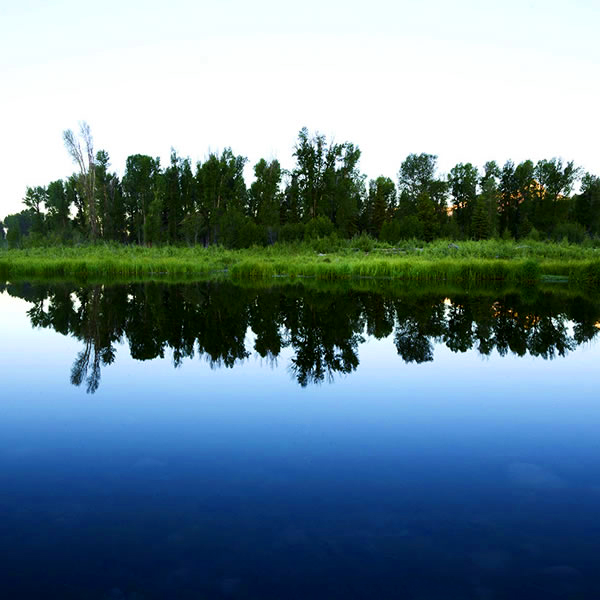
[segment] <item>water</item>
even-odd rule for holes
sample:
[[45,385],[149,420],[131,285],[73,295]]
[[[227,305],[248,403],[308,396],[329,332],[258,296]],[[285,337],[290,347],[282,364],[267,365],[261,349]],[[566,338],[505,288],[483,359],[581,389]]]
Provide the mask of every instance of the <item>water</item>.
[[597,558],[600,554],[600,405],[597,388],[600,299],[590,292],[525,290],[521,295],[500,290],[354,289],[289,286],[258,290],[225,284],[96,286],[14,283],[0,287],[0,378],[0,592],[3,598],[119,599],[279,598],[534,599],[600,598]]

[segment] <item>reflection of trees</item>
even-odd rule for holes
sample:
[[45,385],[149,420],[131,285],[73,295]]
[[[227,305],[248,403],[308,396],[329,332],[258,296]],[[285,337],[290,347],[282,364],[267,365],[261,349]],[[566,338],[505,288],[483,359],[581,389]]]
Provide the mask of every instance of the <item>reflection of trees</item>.
[[364,328],[360,307],[353,294],[335,295],[321,292],[299,298],[288,317],[289,336],[290,344],[295,351],[295,356],[292,360],[291,369],[301,386],[323,381],[326,377],[331,380],[336,372],[346,374],[355,370],[359,362],[357,352],[358,344],[364,341],[360,334]]
[[422,296],[414,296],[399,299],[394,302],[397,323],[394,340],[398,353],[405,362],[423,363],[433,360],[433,346],[432,341],[441,337],[444,331],[444,309],[443,298]]
[[241,288],[228,283],[208,283],[181,285],[141,284],[75,287],[68,284],[45,285],[17,283],[4,286],[10,293],[33,304],[27,313],[33,326],[52,329],[80,340],[83,346],[73,365],[70,379],[76,386],[85,382],[88,393],[98,389],[102,367],[115,361],[115,343],[127,340],[132,358],[143,360],[163,357],[168,350],[172,353],[175,366],[197,354],[214,366],[232,367],[250,355],[246,345],[248,327],[254,333],[254,351],[263,358],[274,361],[287,346],[294,352],[289,368],[301,386],[353,372],[359,364],[358,347],[364,340],[363,334],[380,338],[392,335],[398,353],[405,362],[421,363],[433,360],[434,343],[443,343],[455,353],[474,349],[486,356],[496,349],[500,355],[527,353],[547,359],[562,355],[597,336],[600,306],[586,297],[563,298],[540,292],[526,299],[515,294],[478,296],[473,293],[455,294],[450,298],[438,293],[397,293],[392,297],[372,292],[311,290],[296,286],[259,290]]

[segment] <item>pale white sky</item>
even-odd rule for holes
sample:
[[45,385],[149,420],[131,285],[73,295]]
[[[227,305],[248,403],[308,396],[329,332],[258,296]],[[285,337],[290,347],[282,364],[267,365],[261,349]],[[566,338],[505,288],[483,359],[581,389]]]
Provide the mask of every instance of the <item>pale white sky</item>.
[[600,102],[599,0],[514,0],[328,1],[222,0],[215,2],[108,0],[96,4],[76,1],[0,0],[0,165],[3,183],[0,193],[0,217],[19,210],[26,186],[41,185],[75,171],[62,144],[61,132],[85,119],[91,126],[96,148],[108,150],[113,168],[122,176],[126,156],[138,152],[160,157],[165,165],[172,147],[195,162],[204,159],[208,151],[230,147],[254,164],[260,157],[279,159],[288,168],[298,131],[303,125],[341,141],[352,141],[362,149],[361,169],[372,178],[382,174],[395,178],[401,162],[409,152],[438,153],[441,171],[447,172],[455,163],[551,158],[558,155],[600,175],[598,106]]

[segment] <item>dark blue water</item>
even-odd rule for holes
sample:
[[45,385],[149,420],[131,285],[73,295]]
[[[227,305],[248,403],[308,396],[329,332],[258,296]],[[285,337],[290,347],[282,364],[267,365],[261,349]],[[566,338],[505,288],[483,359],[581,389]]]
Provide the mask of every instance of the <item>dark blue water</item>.
[[600,302],[588,295],[529,292],[528,299],[502,292],[434,292],[255,290],[213,286],[131,286],[123,288],[15,284],[0,294],[0,598],[86,599],[310,598],[498,599],[600,598],[600,402],[598,384]]

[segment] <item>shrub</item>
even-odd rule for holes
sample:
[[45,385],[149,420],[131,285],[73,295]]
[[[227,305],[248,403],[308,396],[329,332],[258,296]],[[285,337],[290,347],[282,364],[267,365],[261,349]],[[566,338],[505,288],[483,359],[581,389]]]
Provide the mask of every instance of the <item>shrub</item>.
[[571,243],[582,243],[586,236],[586,230],[581,224],[575,223],[561,223],[554,228],[552,236],[555,241],[563,241],[565,240]]
[[305,226],[301,223],[286,223],[281,229],[279,233],[278,241],[283,242],[298,242],[304,239],[305,230]]
[[541,239],[541,235],[539,231],[534,227],[532,227],[526,237],[527,240],[534,241],[540,241]]
[[541,274],[541,270],[540,266],[538,262],[534,260],[526,260],[520,267],[517,271],[516,276],[517,280],[525,282],[535,282],[539,280]]
[[334,224],[326,217],[321,216],[312,219],[305,225],[305,239],[311,239],[320,238],[330,236],[334,230]]
[[360,236],[356,236],[352,238],[351,242],[351,246],[365,252],[369,252],[373,250],[375,246],[375,240],[367,234],[363,232]]

